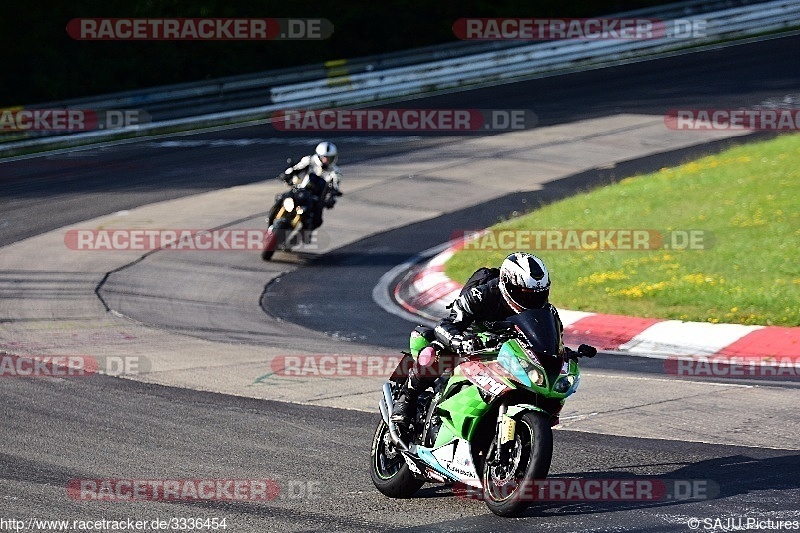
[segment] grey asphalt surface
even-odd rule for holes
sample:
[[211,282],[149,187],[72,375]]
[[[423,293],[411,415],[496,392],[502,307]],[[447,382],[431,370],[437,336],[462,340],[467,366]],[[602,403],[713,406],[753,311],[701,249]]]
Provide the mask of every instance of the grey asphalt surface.
[[[652,476],[680,479],[710,479],[721,487],[716,499],[697,502],[615,502],[537,505],[522,519],[498,520],[481,504],[452,497],[447,489],[426,488],[414,500],[396,501],[382,497],[371,487],[366,462],[376,414],[239,398],[95,376],[81,379],[5,379],[0,387],[3,412],[0,437],[0,508],[3,517],[93,519],[108,518],[228,517],[231,531],[378,531],[382,530],[501,531],[538,528],[559,531],[688,531],[688,518],[798,519],[800,457],[797,452],[618,437],[568,431],[557,431],[552,475],[598,478]],[[287,155],[303,153],[312,139],[280,140],[275,143],[232,145],[215,149],[171,147],[148,141],[0,164],[0,246],[90,217],[160,200],[262,179],[280,170]],[[424,107],[483,107],[474,103],[492,101],[497,108],[534,108],[542,125],[627,111],[658,114],[675,107],[733,107],[754,105],[775,92],[800,92],[796,37],[750,45],[745,51],[731,49],[431,98]],[[141,503],[75,502],[66,495],[68,481],[83,478],[182,478],[275,478],[282,494],[273,502]],[[363,266],[371,254],[355,247],[310,264],[266,290],[284,290],[287,304],[298,295],[289,285],[297,275],[317,291],[328,286],[329,267],[364,273],[364,287],[376,269]],[[343,164],[430,144],[458,143],[458,139],[429,137],[392,144],[360,145],[357,139],[337,140],[346,154]],[[384,331],[365,319],[355,332],[373,341],[390,330],[389,340],[404,338],[409,324],[383,315]],[[432,229],[418,241],[405,236],[402,254],[371,253],[376,268],[384,268],[425,247],[421,242],[441,237]],[[191,140],[275,138],[267,126],[191,136]],[[312,481],[316,497],[291,498],[291,488]],[[511,209],[521,200],[512,196],[502,208]],[[340,299],[343,293],[333,293],[322,304]]]
[[[3,432],[0,455],[0,507],[3,517],[82,520],[167,519],[174,517],[227,518],[228,531],[516,531],[538,528],[550,531],[688,531],[688,519],[743,517],[798,520],[800,454],[796,452],[616,437],[557,430],[551,476],[589,480],[675,479],[705,481],[711,500],[549,502],[536,504],[520,519],[498,519],[480,502],[453,497],[451,489],[427,484],[413,500],[389,500],[373,490],[368,474],[368,448],[378,415],[257,400],[135,383],[103,376],[67,380],[46,378],[16,379],[0,388],[3,410]],[[66,486],[74,479],[268,479],[278,484],[277,497],[272,501],[140,502],[76,501],[67,496]]]

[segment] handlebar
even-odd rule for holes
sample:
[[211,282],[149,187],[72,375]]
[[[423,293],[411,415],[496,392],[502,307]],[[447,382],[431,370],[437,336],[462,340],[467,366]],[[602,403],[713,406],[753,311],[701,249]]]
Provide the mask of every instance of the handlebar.
[[[510,327],[495,333],[495,332],[484,333],[485,338],[481,343],[484,347],[467,354],[458,354],[463,357],[473,355],[480,355],[494,352],[500,346],[509,339],[517,338],[517,334],[513,330],[513,324],[506,322]],[[585,357],[592,358],[598,353],[595,347],[585,344],[581,344],[576,352],[564,346],[565,355],[567,359],[573,359],[577,361],[580,358]]]

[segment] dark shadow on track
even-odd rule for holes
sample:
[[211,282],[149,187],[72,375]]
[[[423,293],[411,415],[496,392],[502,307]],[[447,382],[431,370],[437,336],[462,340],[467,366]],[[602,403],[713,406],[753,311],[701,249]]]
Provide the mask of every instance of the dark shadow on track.
[[[671,500],[653,501],[616,501],[548,502],[536,503],[530,507],[525,516],[544,516],[556,512],[561,515],[607,512],[616,512],[629,509],[662,507],[684,503],[687,499],[708,500],[718,500],[759,491],[800,489],[800,480],[795,473],[800,470],[800,454],[761,459],[742,455],[728,456],[699,461],[658,476],[640,476],[620,468],[606,471],[579,472],[558,474],[558,478],[570,478],[584,480],[676,480],[698,482],[697,498],[679,497]],[[636,465],[642,467],[649,465]]]

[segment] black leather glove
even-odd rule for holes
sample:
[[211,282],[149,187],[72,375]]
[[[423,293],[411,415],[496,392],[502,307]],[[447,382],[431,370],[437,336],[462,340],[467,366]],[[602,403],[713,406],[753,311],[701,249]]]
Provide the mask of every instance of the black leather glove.
[[450,343],[456,353],[460,355],[469,354],[481,349],[483,346],[480,338],[472,334],[463,334],[459,335],[455,335]]

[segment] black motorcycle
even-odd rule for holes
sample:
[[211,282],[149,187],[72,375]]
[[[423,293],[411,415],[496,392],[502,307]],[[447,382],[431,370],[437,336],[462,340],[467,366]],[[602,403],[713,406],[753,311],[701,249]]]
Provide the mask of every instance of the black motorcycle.
[[289,191],[276,195],[275,202],[267,219],[268,228],[262,253],[262,260],[270,261],[276,249],[289,251],[301,245],[311,242],[313,232],[319,225],[322,215],[322,208],[334,206],[337,196],[341,196],[340,192],[330,188],[325,179],[311,172],[301,171],[292,175],[281,174],[277,177],[292,187]]

